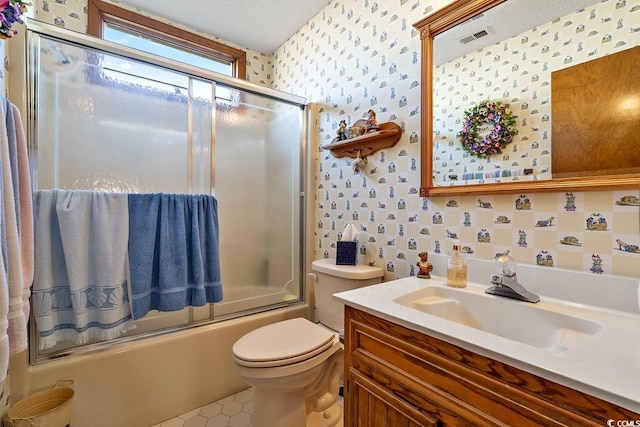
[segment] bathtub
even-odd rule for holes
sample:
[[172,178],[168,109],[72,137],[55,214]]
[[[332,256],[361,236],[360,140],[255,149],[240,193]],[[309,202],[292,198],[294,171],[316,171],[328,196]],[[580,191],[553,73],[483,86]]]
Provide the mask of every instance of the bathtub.
[[10,362],[10,390],[12,404],[30,394],[54,386],[57,380],[72,379],[75,392],[72,411],[72,425],[98,427],[137,427],[150,426],[237,392],[247,387],[235,373],[231,348],[235,341],[253,329],[277,321],[298,317],[310,317],[309,304],[296,305],[162,335],[112,347],[93,353],[69,357],[34,366],[28,364],[27,351],[14,356]]

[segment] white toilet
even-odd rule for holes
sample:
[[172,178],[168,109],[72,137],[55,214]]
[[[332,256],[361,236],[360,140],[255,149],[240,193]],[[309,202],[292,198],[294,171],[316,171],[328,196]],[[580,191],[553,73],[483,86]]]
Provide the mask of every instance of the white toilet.
[[343,305],[331,298],[334,293],[381,282],[383,274],[382,268],[359,265],[355,266],[335,265],[335,260],[313,261],[312,267],[317,276],[315,289],[316,297],[316,308],[318,320],[334,331],[315,324],[304,318],[297,318],[279,322],[256,329],[239,339],[232,347],[236,370],[242,379],[255,388],[255,395],[252,426],[257,427],[328,427],[342,425],[342,406],[338,399],[340,377],[343,372],[343,349],[335,332],[344,328]]

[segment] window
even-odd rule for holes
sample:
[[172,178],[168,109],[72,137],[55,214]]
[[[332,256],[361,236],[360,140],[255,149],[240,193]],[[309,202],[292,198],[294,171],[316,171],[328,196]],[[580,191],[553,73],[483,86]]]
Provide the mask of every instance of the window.
[[131,47],[226,75],[246,80],[246,55],[244,51],[227,46],[210,39],[133,12],[101,0],[90,0],[88,4],[88,34]]

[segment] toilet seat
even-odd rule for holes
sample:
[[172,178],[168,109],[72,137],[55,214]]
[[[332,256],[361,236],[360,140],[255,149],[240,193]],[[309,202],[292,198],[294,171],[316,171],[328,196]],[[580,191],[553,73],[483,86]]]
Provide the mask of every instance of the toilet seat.
[[250,367],[276,367],[289,365],[307,360],[324,352],[334,344],[335,334],[303,318],[296,318],[264,326],[253,331],[240,338],[233,346],[233,355],[239,365]]

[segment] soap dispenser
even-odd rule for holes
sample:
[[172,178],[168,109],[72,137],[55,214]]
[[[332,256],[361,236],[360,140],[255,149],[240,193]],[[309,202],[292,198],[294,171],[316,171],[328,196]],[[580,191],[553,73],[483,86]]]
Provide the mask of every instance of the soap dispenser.
[[465,256],[460,249],[460,242],[457,240],[453,242],[453,249],[448,253],[447,276],[447,286],[458,288],[463,288],[467,286],[467,264]]

